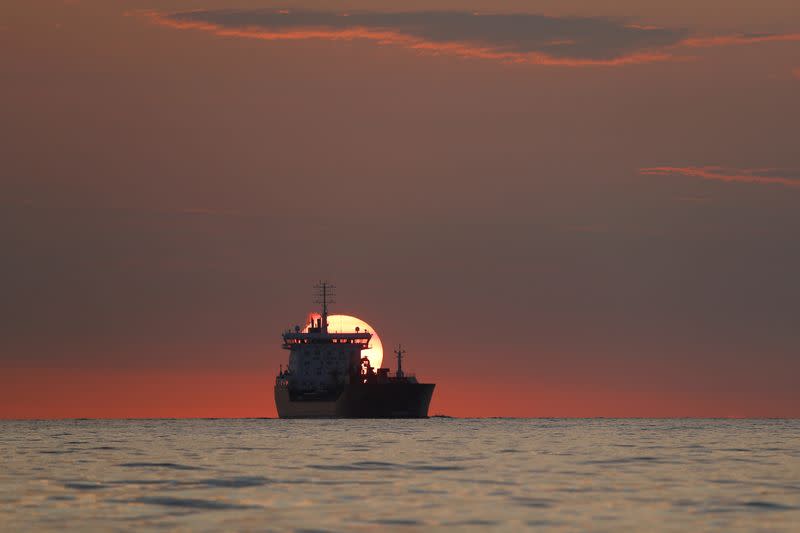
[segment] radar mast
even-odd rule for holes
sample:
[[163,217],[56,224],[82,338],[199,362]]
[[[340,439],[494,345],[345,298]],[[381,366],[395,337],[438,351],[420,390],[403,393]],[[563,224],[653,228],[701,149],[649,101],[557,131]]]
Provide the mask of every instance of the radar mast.
[[401,344],[399,344],[398,349],[394,351],[397,357],[397,365],[396,378],[403,378],[404,374],[402,368],[402,361],[403,357],[407,350],[403,350]]
[[314,286],[316,293],[314,302],[322,305],[322,311],[320,327],[320,332],[324,334],[328,334],[328,303],[335,303],[335,286],[327,282],[320,281],[317,285]]

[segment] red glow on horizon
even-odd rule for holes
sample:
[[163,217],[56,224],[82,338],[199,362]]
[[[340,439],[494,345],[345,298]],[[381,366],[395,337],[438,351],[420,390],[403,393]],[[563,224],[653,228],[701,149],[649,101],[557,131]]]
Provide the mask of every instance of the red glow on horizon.
[[[87,371],[48,369],[8,369],[0,375],[0,419],[117,418],[273,418],[277,416],[271,386],[273,374],[270,369],[260,368],[253,371],[222,372],[138,371]],[[776,403],[765,399],[743,398],[734,392],[722,394],[715,392],[665,395],[657,390],[622,390],[607,386],[563,385],[529,382],[522,388],[483,379],[451,379],[429,376],[436,387],[429,414],[472,418],[493,417],[548,418],[629,417],[705,417],[754,418],[767,416],[792,418],[800,416],[797,404],[790,402]]]

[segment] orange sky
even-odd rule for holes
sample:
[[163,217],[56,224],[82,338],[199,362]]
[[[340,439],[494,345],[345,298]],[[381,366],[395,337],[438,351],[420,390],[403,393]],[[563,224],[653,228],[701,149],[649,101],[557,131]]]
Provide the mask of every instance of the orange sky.
[[794,1],[486,1],[413,0],[400,9],[363,1],[291,3],[254,0],[126,1],[11,2],[0,5],[0,289],[0,417],[275,416],[271,386],[285,355],[279,333],[313,312],[309,287],[325,278],[340,287],[333,312],[359,316],[377,328],[386,348],[403,342],[411,371],[438,384],[431,412],[462,416],[800,416],[798,303],[800,260],[800,160],[797,129],[800,116],[800,13]]

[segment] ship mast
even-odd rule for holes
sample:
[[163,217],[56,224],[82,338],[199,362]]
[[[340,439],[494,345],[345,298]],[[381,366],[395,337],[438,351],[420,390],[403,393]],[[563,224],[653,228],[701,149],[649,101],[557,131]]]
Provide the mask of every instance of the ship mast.
[[394,351],[397,356],[397,365],[396,378],[403,378],[404,374],[402,368],[402,360],[403,356],[407,351],[402,349],[402,344],[398,345],[398,349]]
[[321,282],[314,286],[317,292],[316,293],[315,303],[322,304],[322,311],[320,327],[320,332],[324,334],[328,334],[328,311],[327,304],[335,302],[335,296],[334,292],[335,286],[326,282]]

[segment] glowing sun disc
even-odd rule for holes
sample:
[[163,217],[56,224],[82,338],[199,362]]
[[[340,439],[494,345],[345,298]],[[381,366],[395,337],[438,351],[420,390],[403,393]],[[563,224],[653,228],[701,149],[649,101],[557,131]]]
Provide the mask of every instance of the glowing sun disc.
[[[372,334],[368,349],[361,351],[362,355],[367,356],[372,367],[376,369],[380,368],[383,360],[383,348],[381,340],[374,328],[364,321],[356,317],[345,315],[328,315],[328,331],[331,333],[354,333],[357,326],[363,332],[365,330]],[[310,324],[306,324],[305,330],[306,332]],[[318,314],[314,314],[315,318],[320,316]]]

